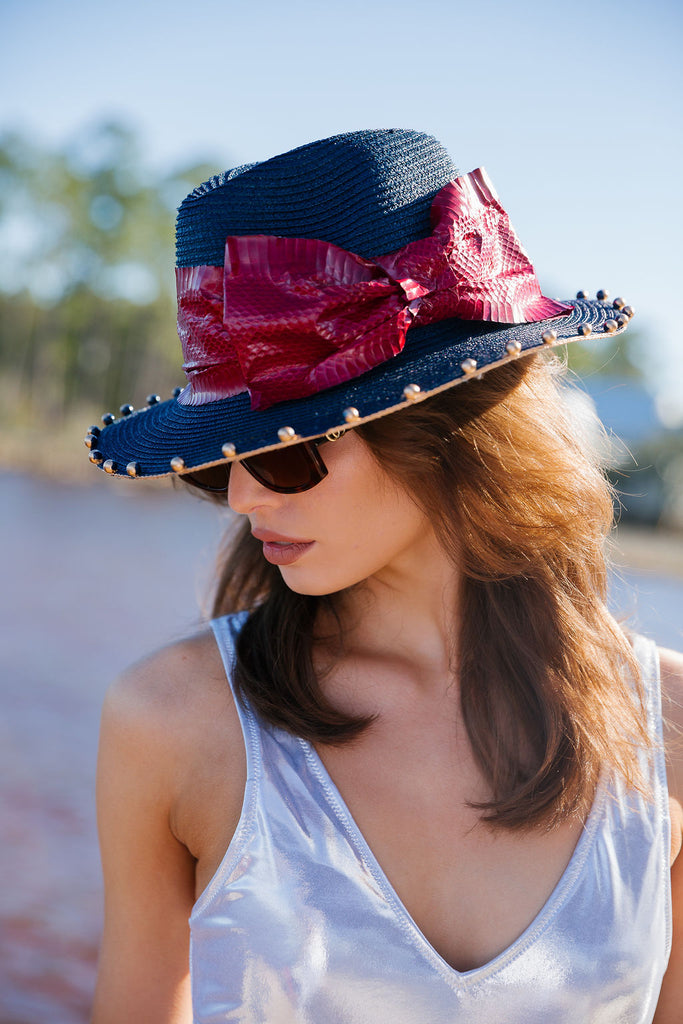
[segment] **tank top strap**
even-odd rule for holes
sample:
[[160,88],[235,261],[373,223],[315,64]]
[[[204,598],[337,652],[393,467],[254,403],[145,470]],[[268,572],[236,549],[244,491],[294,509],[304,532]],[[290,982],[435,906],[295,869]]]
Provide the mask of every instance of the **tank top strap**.
[[230,875],[239,861],[254,830],[259,808],[259,795],[263,770],[261,734],[258,720],[252,708],[237,692],[234,682],[237,639],[249,612],[241,612],[212,620],[210,624],[221,656],[227,680],[231,690],[240,723],[244,744],[246,760],[246,780],[242,808],[239,822],[224,858],[218,870],[195,904],[193,915],[197,914],[213,900],[226,876]]
[[662,725],[662,707],[661,688],[658,647],[654,641],[641,635],[633,635],[631,639],[634,652],[640,667],[643,690],[646,702],[648,729],[651,740],[660,748],[663,740]]
[[648,735],[652,745],[650,750],[641,750],[639,754],[640,763],[644,778],[651,788],[654,811],[658,815],[660,828],[667,834],[670,828],[670,815],[668,799],[668,789],[663,729],[661,684],[658,647],[654,641],[641,635],[631,636],[632,646],[641,670],[641,680],[647,718]]
[[[641,635],[636,635],[631,638],[634,651],[640,666],[642,684],[646,707],[648,732],[652,745],[651,751],[641,751],[640,760],[644,778],[651,786],[651,803],[655,833],[661,837],[661,853],[664,863],[664,873],[668,887],[670,883],[669,872],[669,863],[671,839],[671,823],[665,749],[663,733],[663,719],[659,649],[654,641]],[[669,889],[666,911],[667,949],[671,948],[672,922],[671,893]]]
[[252,760],[255,752],[254,744],[249,741],[256,735],[255,724],[255,715],[249,703],[237,692],[234,682],[234,671],[236,659],[236,646],[238,636],[248,617],[249,613],[245,611],[212,620],[210,624],[221,656],[226,675],[235,703],[243,733],[248,763],[251,754]]
[[210,624],[223,664],[228,683],[238,710],[243,729],[253,716],[253,712],[240,697],[233,682],[234,668],[237,658],[237,644],[242,628],[249,618],[249,611],[239,611],[231,615],[223,615],[219,618],[212,618]]
[[[309,795],[316,800],[324,785],[317,773],[317,756],[308,742],[278,727],[263,720],[247,699],[236,688],[234,678],[237,639],[248,617],[249,612],[241,612],[218,618],[210,623],[219,649],[240,721],[246,754],[247,780],[243,818],[245,826],[253,824],[253,816],[245,812],[264,808],[274,798],[289,804],[289,796],[293,791],[304,803]],[[267,817],[259,822],[259,828],[269,828]]]
[[269,748],[274,744],[282,751],[288,751],[288,756],[300,760],[302,755],[299,749],[302,741],[281,729],[267,723],[260,717],[247,698],[238,691],[234,679],[237,639],[249,615],[247,611],[227,615],[210,622],[223,663],[226,675],[234,700],[241,726],[245,747],[247,763],[247,781],[255,784],[260,781],[266,770],[269,759]]

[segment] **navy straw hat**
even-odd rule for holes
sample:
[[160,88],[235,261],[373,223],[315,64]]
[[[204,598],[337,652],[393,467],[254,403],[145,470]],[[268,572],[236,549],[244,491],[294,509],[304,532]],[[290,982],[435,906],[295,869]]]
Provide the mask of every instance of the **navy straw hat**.
[[[537,312],[532,322],[501,322],[495,303],[483,320],[469,298],[457,306],[440,304],[414,271],[400,278],[395,255],[432,236],[436,196],[452,195],[445,186],[472,178],[466,189],[488,194],[489,181],[478,172],[462,178],[444,148],[433,137],[407,129],[355,132],[312,143],[269,160],[225,172],[198,186],[180,205],[177,222],[177,277],[179,285],[179,332],[183,342],[188,386],[165,402],[152,395],[143,410],[122,406],[118,419],[109,415],[85,437],[91,462],[115,476],[156,477],[221,463],[356,425],[400,409],[529,352],[602,333],[618,333],[626,327],[633,312],[620,298],[609,304],[603,292],[593,301],[583,294],[561,306],[539,295],[533,298]],[[315,268],[335,262],[344,269],[328,287],[325,310],[310,327],[308,279],[291,282],[287,267],[301,256]],[[241,273],[261,275],[247,282],[248,304],[227,308],[243,286]],[[373,337],[369,322],[379,339],[356,354],[355,337]],[[368,312],[353,316],[357,295],[370,296]],[[372,306],[377,287],[392,316]],[[339,307],[340,288],[350,288],[347,306]],[[469,303],[474,311],[467,320],[458,313]],[[388,343],[385,325],[392,324]],[[318,241],[289,243],[285,239]]]

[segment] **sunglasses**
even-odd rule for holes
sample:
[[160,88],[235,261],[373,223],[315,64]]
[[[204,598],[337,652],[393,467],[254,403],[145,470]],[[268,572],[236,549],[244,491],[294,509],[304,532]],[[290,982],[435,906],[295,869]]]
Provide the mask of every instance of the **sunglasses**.
[[[264,487],[277,493],[290,494],[302,492],[313,488],[327,476],[328,470],[318,450],[325,443],[337,440],[345,431],[337,431],[311,441],[301,442],[258,454],[239,460],[239,464]],[[219,493],[228,491],[231,463],[223,463],[197,472],[181,474],[184,481],[205,491]]]

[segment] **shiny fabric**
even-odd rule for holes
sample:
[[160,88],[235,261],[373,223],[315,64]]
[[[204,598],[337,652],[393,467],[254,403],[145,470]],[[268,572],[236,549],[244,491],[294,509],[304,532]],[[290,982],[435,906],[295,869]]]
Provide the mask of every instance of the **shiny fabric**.
[[323,240],[262,235],[230,236],[226,239],[224,266],[177,267],[178,324],[188,385],[178,399],[182,405],[201,405],[249,391],[252,409],[264,409],[276,403],[311,395],[357,377],[395,356],[404,348],[406,332],[413,322],[422,326],[450,318],[511,324],[537,322],[566,313],[571,307],[542,296],[532,264],[520,243],[485,171],[480,168],[447,184],[436,194],[431,207],[432,233],[372,262]]
[[[260,722],[249,709],[238,706],[247,750],[248,775],[242,817],[221,867],[195,905],[190,921],[192,991],[195,1024],[237,1021],[247,1024],[591,1024],[647,1024],[652,1020],[671,942],[668,803],[663,756],[658,751],[652,761],[643,753],[644,772],[652,787],[651,802],[627,790],[620,781],[602,781],[574,855],[554,891],[531,925],[507,950],[483,967],[462,973],[452,970],[427,942],[398,899],[310,744]],[[658,663],[655,645],[640,639],[635,648],[643,669],[651,734],[661,739]],[[212,626],[230,678],[234,640],[243,617],[218,619]]]

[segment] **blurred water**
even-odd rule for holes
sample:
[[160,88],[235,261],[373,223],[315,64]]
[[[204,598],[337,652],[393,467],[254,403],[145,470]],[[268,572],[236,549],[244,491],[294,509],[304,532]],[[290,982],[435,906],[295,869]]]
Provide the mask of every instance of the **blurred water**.
[[183,493],[160,493],[105,479],[88,488],[73,488],[17,476],[0,476],[0,538],[4,584],[0,591],[1,620],[0,805],[0,879],[0,1023],[5,1024],[75,1024],[86,1020],[91,999],[100,922],[100,878],[94,814],[94,779],[99,713],[105,686],[120,670],[149,650],[191,630],[199,620],[198,596],[211,564],[220,528],[215,508]]
[[[0,475],[0,538],[4,584],[1,589],[0,676],[2,707],[0,714],[0,879],[0,1024],[83,1024],[88,1018],[101,918],[99,865],[94,816],[94,777],[99,710],[106,685],[121,669],[149,650],[191,630],[199,619],[198,598],[205,589],[221,527],[214,507],[181,493],[166,493],[97,476],[92,488],[75,488],[13,475]],[[639,628],[667,646],[683,646],[683,580],[627,571],[613,586],[616,606],[634,614]]]

